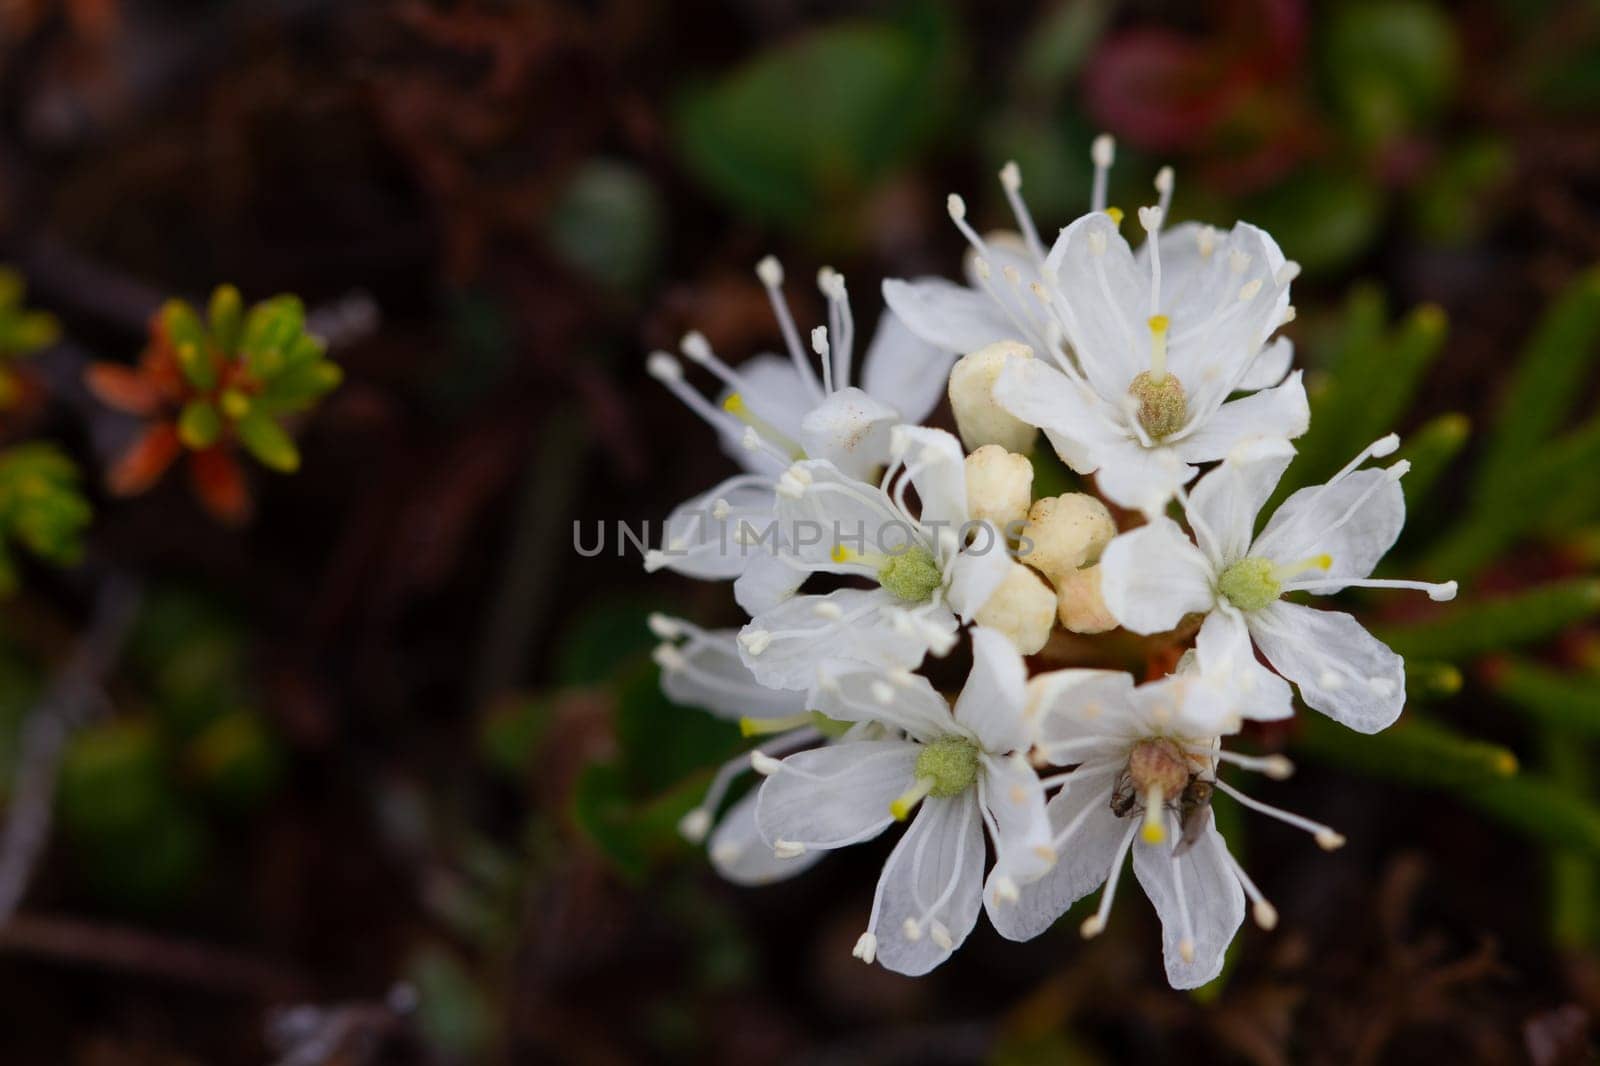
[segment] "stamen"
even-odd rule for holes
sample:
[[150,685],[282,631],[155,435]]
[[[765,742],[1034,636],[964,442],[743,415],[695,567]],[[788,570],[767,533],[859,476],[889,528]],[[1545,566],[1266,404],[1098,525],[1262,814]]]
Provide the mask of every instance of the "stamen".
[[858,939],[852,951],[854,957],[870,965],[875,960],[877,948],[877,938],[872,932],[864,932]]
[[1225,846],[1222,851],[1246,895],[1252,902],[1252,915],[1258,926],[1264,930],[1270,931],[1276,926],[1278,919],[1277,911],[1268,901],[1237,859]]
[[1097,911],[1083,922],[1080,928],[1081,935],[1086,939],[1092,938],[1104,931],[1115,894],[1138,824],[1134,822],[1126,831],[1118,848],[1102,893]]
[[953,193],[947,197],[947,211],[955,225],[979,255],[987,259],[994,258],[986,244],[966,220],[967,209],[963,198],[957,194]]
[[1030,213],[1020,193],[1022,178],[1019,167],[1015,161],[1008,161],[1001,169],[999,177],[1020,231],[1030,251],[1038,262],[1042,263],[1046,257],[1046,252]]
[[782,770],[782,761],[768,755],[759,749],[750,752],[749,759],[752,770],[759,775],[766,777],[774,776]]
[[1331,568],[1333,561],[1331,554],[1323,553],[1290,563],[1272,565],[1272,579],[1281,586],[1293,578],[1309,570],[1327,571]]
[[666,352],[655,351],[647,359],[647,371],[670,390],[676,398],[720,434],[737,428],[702,395],[690,387],[683,379],[683,370],[679,361]]
[[839,389],[849,387],[852,372],[854,327],[852,310],[849,301],[844,276],[831,268],[825,267],[819,273],[819,287],[829,301],[830,334],[834,341],[832,347],[835,359],[834,380]]
[[1157,207],[1141,207],[1138,212],[1140,222],[1147,235],[1146,244],[1150,251],[1151,269],[1150,316],[1158,316],[1160,309],[1161,282],[1162,278],[1158,236],[1162,220],[1162,211]]
[[1169,217],[1169,209],[1174,189],[1175,175],[1172,166],[1163,166],[1157,173],[1154,181],[1154,185],[1158,193],[1158,208],[1163,221]]
[[782,840],[776,840],[773,849],[774,856],[779,859],[790,859],[799,857],[807,851],[806,845],[802,842]]
[[824,392],[830,396],[833,392],[832,375],[829,355],[828,332],[826,327],[818,326],[811,331],[811,342],[813,350],[819,357],[822,365],[823,384]]
[[1192,753],[1261,773],[1272,780],[1285,780],[1292,776],[1294,769],[1293,762],[1279,753],[1265,756],[1252,756],[1220,749],[1188,748]]
[[758,263],[756,271],[767,292],[791,358],[797,370],[819,400],[826,397],[801,345],[799,334],[786,300],[782,292],[783,271],[776,257],[766,256]]
[[932,792],[938,781],[932,775],[918,778],[912,786],[890,803],[889,809],[893,818],[898,821],[905,821],[917,804]]
[[1219,778],[1213,783],[1245,806],[1312,834],[1318,846],[1329,852],[1345,845],[1346,838],[1328,826],[1296,814],[1281,809],[1251,797],[1230,786]]
[[1115,156],[1115,140],[1108,134],[1102,133],[1095,138],[1091,147],[1091,157],[1094,167],[1094,172],[1091,201],[1091,212],[1104,211],[1106,207],[1108,176],[1109,169],[1113,165]]
[[686,631],[683,623],[677,619],[659,612],[652,612],[647,619],[647,624],[653,635],[662,640],[673,640],[683,635]]
[[1434,602],[1446,602],[1455,598],[1458,591],[1458,583],[1454,580],[1441,583],[1433,583],[1411,580],[1377,579],[1348,580],[1340,578],[1336,579],[1310,580],[1285,584],[1284,591],[1315,591],[1336,586],[1340,588],[1351,587],[1370,588],[1405,589],[1424,591]]
[[1192,922],[1182,878],[1180,856],[1174,851],[1170,858],[1174,892],[1177,899],[1179,914],[1180,936],[1178,947],[1179,954],[1185,963],[1191,963],[1195,960],[1196,948]]

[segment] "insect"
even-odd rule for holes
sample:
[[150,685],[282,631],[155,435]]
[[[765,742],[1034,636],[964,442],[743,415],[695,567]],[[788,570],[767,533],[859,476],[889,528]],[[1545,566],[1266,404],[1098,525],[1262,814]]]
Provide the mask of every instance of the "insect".
[[1173,857],[1180,856],[1196,844],[1211,822],[1211,802],[1214,791],[1213,783],[1196,774],[1192,774],[1178,801],[1180,828],[1180,838],[1173,850]]
[[1113,787],[1110,800],[1110,808],[1117,818],[1125,817],[1137,804],[1139,798],[1129,771],[1125,767],[1119,775]]

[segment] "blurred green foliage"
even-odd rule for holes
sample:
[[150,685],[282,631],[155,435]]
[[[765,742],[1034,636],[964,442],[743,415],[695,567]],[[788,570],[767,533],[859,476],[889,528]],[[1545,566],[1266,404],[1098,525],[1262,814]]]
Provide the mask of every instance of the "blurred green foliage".
[[180,411],[177,430],[186,447],[197,450],[210,448],[228,429],[257,460],[272,469],[290,473],[299,467],[299,452],[282,423],[283,417],[308,409],[342,380],[340,367],[326,358],[326,343],[305,331],[305,313],[299,298],[284,294],[245,308],[237,288],[225,285],[215,289],[204,317],[184,301],[172,300],[158,313],[163,338],[170,346],[183,377],[193,394]]
[[283,757],[279,741],[262,715],[245,654],[246,631],[234,616],[207,600],[177,589],[158,589],[149,593],[129,638],[125,658],[126,689],[117,689],[118,715],[81,729],[69,742],[58,787],[62,829],[86,886],[114,907],[141,910],[161,910],[182,901],[197,885],[208,855],[227,822],[255,810],[268,798],[282,776]]
[[25,285],[20,273],[0,265],[0,411],[14,406],[21,397],[22,385],[12,364],[17,360],[31,355],[55,343],[61,331],[55,318],[47,313],[27,310],[24,306]]
[[676,108],[676,139],[685,164],[703,184],[741,212],[804,234],[818,244],[838,244],[859,231],[853,212],[873,188],[948,128],[956,87],[958,33],[945,6],[919,2],[894,21],[846,21],[813,30],[760,55],[734,71],[684,93]]
[[0,597],[15,593],[19,578],[16,561],[10,548],[14,545],[47,562],[58,566],[74,566],[83,556],[82,538],[92,518],[92,511],[80,488],[80,475],[76,464],[54,444],[36,441],[0,451]]

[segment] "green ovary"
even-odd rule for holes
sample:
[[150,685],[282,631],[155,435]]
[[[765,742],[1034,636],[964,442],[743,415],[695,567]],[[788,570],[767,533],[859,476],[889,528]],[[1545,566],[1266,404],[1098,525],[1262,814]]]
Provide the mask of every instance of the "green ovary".
[[1147,370],[1137,375],[1130,384],[1129,393],[1137,402],[1137,417],[1141,425],[1152,440],[1160,440],[1183,428],[1187,420],[1186,397],[1182,386],[1175,375],[1167,373],[1157,379]]
[[897,598],[908,603],[922,603],[928,601],[942,583],[943,576],[933,555],[923,547],[912,547],[902,554],[889,557],[878,571],[879,584]]
[[1275,568],[1269,560],[1247,557],[1233,564],[1223,571],[1218,580],[1218,590],[1231,604],[1242,610],[1257,610],[1267,606],[1279,598],[1282,590],[1275,573]]
[[959,737],[946,737],[924,746],[916,761],[915,776],[919,779],[928,779],[934,782],[928,794],[935,797],[949,797],[962,793],[974,783],[978,770],[978,749],[974,743]]

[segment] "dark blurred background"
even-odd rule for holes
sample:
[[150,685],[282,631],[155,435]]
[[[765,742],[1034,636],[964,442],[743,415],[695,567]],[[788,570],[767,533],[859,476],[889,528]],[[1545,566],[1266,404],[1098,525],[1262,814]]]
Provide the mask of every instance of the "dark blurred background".
[[[1146,204],[1157,166],[1177,168],[1176,216],[1262,224],[1303,267],[1292,334],[1312,370],[1367,359],[1346,410],[1397,395],[1391,428],[1453,433],[1454,457],[1407,536],[1444,541],[1474,504],[1475,427],[1503,417],[1507,382],[1552,301],[1583,319],[1552,343],[1591,348],[1600,236],[1600,6],[1576,2],[1297,2],[832,3],[795,0],[474,3],[307,0],[0,0],[0,251],[64,338],[31,360],[38,395],[1,421],[7,441],[56,440],[83,466],[96,515],[81,566],[28,565],[0,616],[0,776],[13,820],[30,774],[29,724],[43,700],[81,704],[19,910],[0,930],[0,1063],[35,1064],[812,1062],[816,1063],[1588,1062],[1591,1019],[1600,1008],[1600,830],[1581,739],[1506,706],[1508,677],[1564,683],[1544,705],[1600,700],[1597,633],[1576,616],[1532,633],[1514,661],[1467,640],[1428,711],[1465,762],[1514,752],[1550,795],[1497,791],[1469,773],[1441,775],[1427,745],[1370,763],[1336,744],[1265,797],[1339,826],[1351,844],[1329,856],[1285,826],[1251,822],[1229,837],[1283,917],[1275,933],[1244,928],[1225,979],[1195,995],[1166,988],[1152,913],[1129,891],[1106,937],[1081,943],[1072,922],[1020,947],[984,927],[931,977],[911,981],[852,960],[886,842],[832,858],[798,881],[757,890],[726,886],[673,830],[738,732],[659,696],[644,617],[659,608],[715,625],[739,621],[727,587],[643,574],[637,555],[577,558],[572,523],[651,522],[733,470],[704,427],[643,372],[644,355],[697,327],[735,359],[780,343],[752,264],[778,253],[800,322],[819,322],[825,304],[806,281],[825,263],[849,277],[858,323],[876,321],[880,277],[958,273],[962,246],[943,205],[958,190],[981,225],[1009,225],[995,171],[1014,158],[1045,233],[1087,209],[1092,135],[1118,136],[1111,202]],[[249,472],[255,521],[235,528],[210,518],[178,474],[129,499],[99,487],[135,428],[81,387],[89,361],[135,362],[162,298],[201,300],[226,280],[254,299],[298,293],[329,340],[346,382],[298,424],[299,473]],[[1456,552],[1490,593],[1594,572],[1595,513],[1574,504],[1562,529],[1519,526]],[[1592,440],[1557,485],[1586,499],[1600,492]],[[1566,402],[1593,411],[1591,383],[1572,376]],[[110,630],[121,651],[83,659]]]

